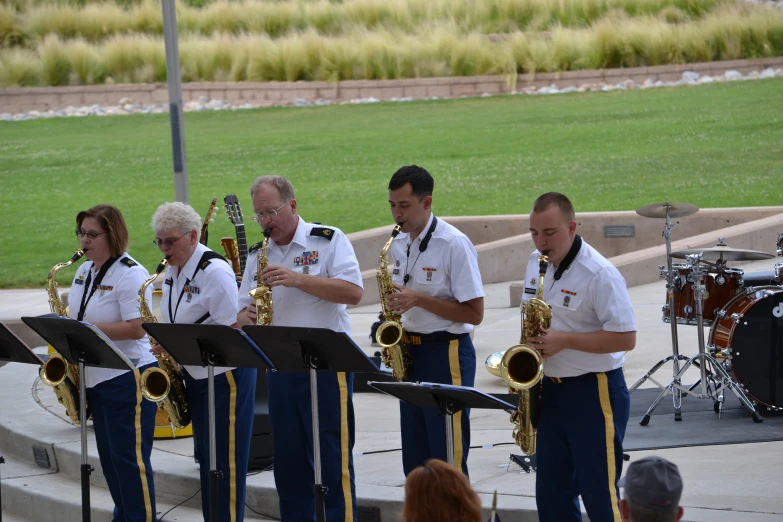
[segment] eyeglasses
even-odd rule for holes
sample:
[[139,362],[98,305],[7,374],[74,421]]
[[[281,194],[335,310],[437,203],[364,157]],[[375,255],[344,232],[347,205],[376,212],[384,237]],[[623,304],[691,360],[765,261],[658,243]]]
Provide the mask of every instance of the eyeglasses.
[[75,232],[76,236],[80,238],[85,237],[89,238],[90,240],[94,240],[101,235],[105,234],[105,232],[98,232],[100,233],[92,232],[86,232],[82,230],[76,230]]
[[151,241],[159,248],[164,246],[167,248],[171,248],[174,244],[182,238],[189,234],[191,232],[188,232],[175,239],[165,239],[167,240],[160,239],[155,239]]
[[278,215],[278,211],[286,205],[284,202],[281,206],[276,209],[267,211],[262,213],[256,213],[254,217],[254,221],[261,224],[264,218],[272,219]]

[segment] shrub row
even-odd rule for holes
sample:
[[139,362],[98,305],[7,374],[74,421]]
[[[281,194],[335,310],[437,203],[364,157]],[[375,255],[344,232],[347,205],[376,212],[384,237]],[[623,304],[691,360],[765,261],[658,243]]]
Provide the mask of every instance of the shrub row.
[[[385,30],[356,32],[341,37],[326,37],[311,30],[274,39],[267,36],[221,34],[211,37],[188,35],[180,40],[180,49],[183,81],[335,81],[347,79],[386,79],[443,76],[460,76],[525,73],[688,63],[783,55],[783,12],[775,9],[751,9],[732,6],[692,24],[671,24],[652,17],[606,18],[589,28],[578,29],[558,27],[547,33],[512,33],[503,38],[492,39],[477,33],[463,34],[455,24],[442,24],[423,34],[406,34]],[[118,35],[96,44],[78,38],[65,41],[50,34],[33,50],[16,48],[0,51],[0,86],[17,86],[155,82],[165,81],[165,57],[163,40],[158,36]]]

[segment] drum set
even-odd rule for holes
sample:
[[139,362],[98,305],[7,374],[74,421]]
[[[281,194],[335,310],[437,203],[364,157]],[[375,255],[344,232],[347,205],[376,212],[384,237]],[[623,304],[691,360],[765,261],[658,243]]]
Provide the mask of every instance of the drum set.
[[[695,214],[699,209],[693,204],[666,202],[643,206],[635,211],[642,217],[665,219],[663,236],[666,244],[667,266],[659,266],[660,275],[666,282],[666,302],[663,307],[663,321],[671,325],[672,354],[656,364],[630,388],[631,393],[649,379],[662,390],[639,423],[647,426],[655,408],[668,395],[672,396],[676,422],[682,420],[682,395],[712,400],[715,413],[721,413],[725,399],[724,392],[729,389],[750,412],[755,423],[764,421],[756,407],[764,406],[768,411],[783,411],[783,285],[783,261],[778,261],[771,272],[745,273],[742,269],[729,267],[727,262],[770,259],[775,256],[761,251],[730,248],[721,237],[715,247],[671,251],[672,219]],[[698,353],[690,358],[679,353],[677,325],[697,326]],[[672,365],[672,380],[664,386],[651,376],[668,363]],[[693,385],[683,385],[683,376],[691,366],[699,371],[699,378]],[[777,254],[783,257],[783,232],[776,241]],[[684,259],[685,263],[673,265],[672,259]],[[704,330],[710,328],[706,341]]]

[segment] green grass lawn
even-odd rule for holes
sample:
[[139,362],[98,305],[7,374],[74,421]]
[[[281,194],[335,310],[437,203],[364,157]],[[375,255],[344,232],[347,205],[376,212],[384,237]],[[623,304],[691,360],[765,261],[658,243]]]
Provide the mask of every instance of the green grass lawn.
[[[257,175],[280,174],[293,180],[302,217],[351,232],[390,223],[386,187],[389,178],[399,166],[415,163],[426,167],[435,177],[434,209],[439,216],[528,213],[533,200],[544,191],[561,191],[570,196],[578,211],[627,210],[668,198],[704,207],[780,205],[783,159],[783,80],[766,80],[689,88],[552,96],[523,96],[403,103],[196,113],[185,114],[186,139],[191,203],[203,215],[211,198],[236,192],[252,226],[248,186]],[[77,246],[74,219],[78,211],[101,202],[115,204],[124,212],[131,232],[131,253],[151,270],[161,255],[151,243],[150,219],[158,204],[174,199],[168,115],[153,115],[0,122],[0,176],[5,203],[0,207],[0,287],[41,287],[51,266],[66,259]],[[210,227],[210,246],[220,251],[219,238],[234,232],[224,213]],[[59,279],[67,284],[73,272],[65,269]],[[258,228],[250,227],[249,241],[257,241]]]

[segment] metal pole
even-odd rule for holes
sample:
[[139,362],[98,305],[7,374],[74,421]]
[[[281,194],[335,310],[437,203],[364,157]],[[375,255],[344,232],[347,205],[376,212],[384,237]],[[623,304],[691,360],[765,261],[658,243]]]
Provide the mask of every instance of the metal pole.
[[86,383],[85,366],[83,361],[79,361],[80,410],[81,451],[81,465],[80,469],[81,473],[82,515],[82,522],[91,522],[90,503],[90,476],[92,469],[88,462],[87,431],[86,425],[87,421],[86,416]]
[[189,201],[184,136],[184,124],[182,112],[182,94],[175,4],[175,0],[162,0],[162,5],[164,28],[164,34],[169,102],[169,108],[172,142],[173,161],[176,197],[177,201],[188,203]]
[[[673,352],[673,377],[679,373],[679,363],[680,357],[678,345],[677,323],[674,292],[676,277],[672,269],[671,246],[671,223],[668,211],[668,196],[667,201],[665,228],[664,232],[667,255],[667,293],[668,301]],[[675,385],[672,389],[672,398],[675,411],[675,421],[682,421],[681,411],[682,393],[679,380],[674,379],[673,384]]]
[[323,486],[322,481],[321,469],[320,440],[318,404],[317,372],[311,361],[310,376],[311,406],[312,421],[313,441],[313,450],[315,474],[314,489],[316,522],[325,522],[325,498],[326,490]]
[[221,473],[217,470],[216,457],[215,404],[214,373],[214,366],[208,364],[208,410],[209,450],[209,464],[210,468],[209,477],[209,507],[210,505],[209,518],[209,522],[218,522],[219,518],[219,498],[218,479],[221,478]]
[[[0,522],[2,522],[2,498],[1,492],[2,488],[1,481],[1,476],[0,478]],[[5,463],[5,459],[1,456],[0,457],[0,464],[4,464]]]
[[[453,429],[452,422],[453,418],[451,414],[447,413],[444,417],[445,419],[445,424],[447,444],[447,463],[453,466],[455,465],[454,460],[454,452]],[[461,469],[461,462],[458,468]]]

